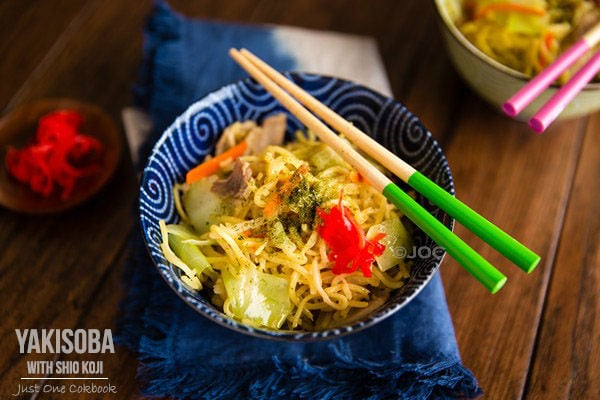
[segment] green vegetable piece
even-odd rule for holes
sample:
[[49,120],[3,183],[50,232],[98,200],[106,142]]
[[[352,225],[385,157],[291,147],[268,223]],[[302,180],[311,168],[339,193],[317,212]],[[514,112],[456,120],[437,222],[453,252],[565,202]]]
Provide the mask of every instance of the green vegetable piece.
[[271,224],[271,228],[268,234],[269,239],[272,245],[282,250],[284,253],[289,254],[293,252],[296,248],[296,246],[290,239],[287,235],[284,228],[283,224],[280,220],[276,220]]
[[316,169],[319,172],[331,167],[345,164],[344,160],[332,149],[328,146],[322,146],[320,150],[315,153],[310,157],[309,161]]
[[385,271],[399,264],[405,255],[410,251],[411,243],[410,235],[402,223],[399,218],[393,218],[373,226],[369,229],[366,235],[368,239],[372,239],[380,233],[384,233],[385,237],[379,241],[386,246],[382,255],[375,257],[377,264],[381,271]]
[[261,272],[253,268],[241,268],[239,275],[235,275],[227,270],[222,271],[223,282],[231,305],[230,307],[235,317],[243,322],[275,329],[279,329],[285,321],[292,309],[292,304],[288,294],[288,280],[283,278]]
[[507,15],[507,21],[505,25],[507,30],[514,33],[528,35],[540,35],[545,29],[543,21],[539,16],[534,16],[521,14],[517,13]]
[[196,231],[201,234],[209,231],[211,225],[216,224],[216,218],[220,215],[227,214],[228,206],[226,202],[218,195],[210,190],[217,177],[211,176],[192,183],[183,196],[183,206],[189,218],[190,222]]
[[168,233],[168,242],[170,247],[177,256],[190,268],[196,270],[198,277],[204,270],[208,269],[212,270],[212,267],[198,247],[198,246],[183,241],[196,238],[194,234],[190,229],[180,225],[167,225]]

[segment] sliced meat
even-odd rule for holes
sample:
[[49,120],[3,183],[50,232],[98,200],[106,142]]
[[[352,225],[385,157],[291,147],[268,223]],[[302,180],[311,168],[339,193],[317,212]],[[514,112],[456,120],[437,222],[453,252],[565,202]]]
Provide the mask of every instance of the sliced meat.
[[283,143],[287,122],[285,114],[281,113],[266,118],[263,122],[262,129],[252,129],[246,138],[250,155],[251,154],[256,154],[260,152],[270,145],[280,145]]
[[234,163],[232,172],[227,178],[218,180],[212,185],[210,190],[223,197],[241,197],[246,191],[249,181],[252,176],[252,171],[247,162],[236,159]]

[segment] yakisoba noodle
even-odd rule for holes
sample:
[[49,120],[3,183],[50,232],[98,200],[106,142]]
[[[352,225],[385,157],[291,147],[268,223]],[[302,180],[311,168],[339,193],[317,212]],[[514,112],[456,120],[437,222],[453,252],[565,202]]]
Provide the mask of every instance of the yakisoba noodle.
[[[182,280],[193,289],[212,288],[212,302],[226,314],[247,323],[275,328],[311,330],[322,329],[350,322],[382,304],[392,290],[402,287],[408,275],[408,264],[393,255],[394,246],[407,245],[408,235],[401,224],[399,211],[365,181],[346,163],[327,147],[312,136],[298,133],[296,141],[283,146],[270,144],[262,152],[223,162],[216,176],[205,178],[213,185],[209,197],[214,198],[215,182],[231,184],[231,177],[245,167],[245,181],[235,194],[227,196],[204,232],[193,231],[191,217],[194,205],[185,194],[192,189],[186,183],[174,187],[175,202],[182,221],[178,226],[161,224],[165,256],[182,271]],[[386,244],[387,270],[382,271],[376,261],[370,268],[372,276],[368,277],[360,271],[338,274],[332,271],[331,249],[316,227],[323,223],[318,214],[339,206],[340,194],[343,205],[350,210],[355,221],[369,237],[376,228],[395,226],[381,242]],[[210,266],[200,273],[177,256],[166,243],[180,227],[194,235],[185,237],[184,244],[196,246]],[[260,129],[249,122],[234,124],[227,132],[233,137],[244,138],[244,131]],[[200,208],[211,202],[202,198]]]
[[[544,69],[577,40],[600,19],[600,7],[592,0],[462,0],[463,11],[462,16],[457,25],[466,38],[487,55],[507,66],[533,77]],[[574,70],[580,69],[580,65],[576,65],[561,77],[561,81],[566,81]]]

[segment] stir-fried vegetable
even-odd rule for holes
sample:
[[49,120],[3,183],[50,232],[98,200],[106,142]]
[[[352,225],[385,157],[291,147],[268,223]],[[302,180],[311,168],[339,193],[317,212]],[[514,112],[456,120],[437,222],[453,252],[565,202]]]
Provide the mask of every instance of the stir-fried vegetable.
[[[536,75],[547,66],[596,22],[600,19],[600,8],[591,0],[464,0],[464,9],[462,21],[458,21],[458,26],[468,40],[489,56],[507,66],[530,76]],[[570,75],[569,71],[560,80],[565,81]]]
[[375,257],[378,266],[381,271],[385,271],[397,265],[403,261],[403,255],[407,253],[411,245],[410,235],[398,217],[383,221],[382,223],[372,226],[368,231],[366,237],[371,240],[382,234],[386,235],[379,242],[385,246],[385,249],[381,255]]
[[293,308],[288,293],[288,287],[289,283],[287,279],[261,272],[253,268],[242,268],[235,275],[228,270],[222,272],[223,281],[230,303],[230,308],[234,316],[243,321],[276,329],[280,328]]
[[[275,115],[265,119],[262,128],[249,121],[236,123],[227,128],[216,146],[218,155],[197,168],[189,182],[174,185],[175,206],[181,219],[178,225],[167,225],[161,220],[162,249],[166,259],[181,271],[181,280],[190,288],[212,292],[211,301],[227,315],[244,323],[274,329],[319,329],[340,324],[355,317],[362,310],[374,309],[393,290],[402,286],[407,276],[407,265],[394,257],[393,248],[385,253],[386,246],[407,245],[406,231],[399,221],[400,213],[333,151],[310,134],[298,134],[298,140],[283,146],[272,143],[281,140],[286,127],[284,115]],[[230,160],[229,155],[244,151],[242,156]],[[240,150],[239,143],[248,142],[247,151]]]
[[328,146],[324,145],[315,153],[310,157],[310,162],[316,167],[317,171],[322,171],[328,168],[338,165],[343,165],[344,163],[343,159],[332,149]]
[[229,207],[222,197],[215,193],[211,189],[217,178],[214,174],[213,176],[200,180],[190,185],[188,190],[183,194],[183,205],[191,224],[198,233],[203,233],[208,231],[211,225],[216,223],[218,216],[226,213]]
[[197,238],[193,231],[183,225],[170,224],[172,225],[167,225],[168,239],[169,246],[177,256],[191,268],[195,270],[198,275],[202,274],[206,269],[212,270],[212,268],[204,255],[193,242]]
[[243,155],[247,148],[246,140],[242,142],[222,153],[202,163],[189,171],[186,175],[186,183],[191,184],[201,179],[216,173],[219,169],[222,162],[230,159],[234,159]]

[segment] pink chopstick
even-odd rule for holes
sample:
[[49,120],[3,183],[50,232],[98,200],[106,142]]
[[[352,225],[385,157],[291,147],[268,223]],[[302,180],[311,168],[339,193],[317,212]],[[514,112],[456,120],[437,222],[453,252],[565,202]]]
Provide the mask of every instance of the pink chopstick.
[[569,103],[600,70],[600,50],[566,83],[560,88],[548,102],[544,104],[529,121],[529,126],[538,133],[542,133],[556,118],[560,113]]
[[598,23],[579,40],[559,57],[548,67],[534,78],[504,103],[502,108],[507,115],[513,117],[517,115],[526,107],[549,86],[567,69],[584,54],[596,45],[600,40],[600,23]]

